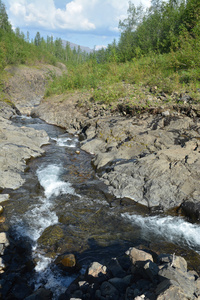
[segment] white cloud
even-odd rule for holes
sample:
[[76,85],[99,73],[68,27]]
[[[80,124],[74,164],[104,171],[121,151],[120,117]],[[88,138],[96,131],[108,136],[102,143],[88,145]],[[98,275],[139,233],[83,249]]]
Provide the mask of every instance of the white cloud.
[[[66,29],[78,31],[89,31],[102,28],[107,28],[108,30],[115,31],[118,25],[119,19],[123,19],[126,14],[128,6],[128,0],[121,1],[117,0],[68,0],[59,1],[60,5],[62,1],[62,9],[56,6],[56,0],[7,0],[10,14],[9,15],[13,25],[21,27],[28,26],[40,27],[51,30],[58,29]],[[150,0],[143,0],[142,3],[147,6],[150,2]],[[140,4],[140,0],[133,0],[134,4],[136,5]]]
[[118,32],[117,33],[119,32],[119,28],[117,27],[109,27],[110,30],[114,32]]
[[26,26],[38,26],[47,29],[67,29],[83,31],[93,30],[96,28],[94,23],[90,22],[87,16],[87,6],[89,3],[89,1],[79,0],[75,0],[70,2],[66,4],[65,10],[61,10],[60,8],[56,8],[53,0],[44,0],[40,1],[38,0],[34,1],[24,0],[20,0],[13,2],[12,0],[8,0],[10,6],[9,10],[11,14],[11,20],[13,24],[19,26],[26,24]]
[[103,49],[101,48],[105,49],[108,47],[104,45],[98,45],[96,46],[95,47],[96,52],[97,51]]
[[[67,39],[75,43],[89,45],[104,45],[112,42],[115,37],[116,40],[119,36],[119,32],[118,28],[119,20],[122,20],[127,17],[128,4],[129,0],[50,0],[3,0],[6,6],[10,21],[14,28],[19,27],[24,31],[32,32],[33,37],[38,30],[45,38],[46,34]],[[140,4],[141,1],[144,6],[150,6],[150,0],[131,0],[136,6]],[[90,37],[86,35],[90,33]]]

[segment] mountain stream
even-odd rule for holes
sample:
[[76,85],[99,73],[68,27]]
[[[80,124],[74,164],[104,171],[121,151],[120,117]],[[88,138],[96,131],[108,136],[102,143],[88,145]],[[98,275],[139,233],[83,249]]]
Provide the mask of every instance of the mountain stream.
[[42,284],[53,291],[55,300],[65,290],[75,277],[74,275],[65,274],[53,263],[58,255],[65,253],[76,253],[83,272],[90,261],[104,261],[108,258],[123,254],[130,246],[147,245],[161,253],[168,252],[183,256],[190,261],[192,269],[195,264],[194,257],[199,257],[200,247],[200,224],[193,224],[182,218],[174,215],[149,215],[148,209],[140,206],[127,199],[117,199],[108,194],[106,186],[99,180],[91,164],[91,156],[80,149],[78,137],[69,135],[65,130],[45,123],[39,119],[22,116],[14,119],[15,126],[28,126],[38,129],[44,129],[50,137],[50,143],[44,147],[46,153],[41,157],[29,160],[24,176],[27,182],[20,188],[10,193],[11,197],[6,207],[6,220],[8,228],[14,229],[16,233],[16,239],[22,236],[31,242],[32,256],[35,263],[35,271],[32,280],[36,288]]

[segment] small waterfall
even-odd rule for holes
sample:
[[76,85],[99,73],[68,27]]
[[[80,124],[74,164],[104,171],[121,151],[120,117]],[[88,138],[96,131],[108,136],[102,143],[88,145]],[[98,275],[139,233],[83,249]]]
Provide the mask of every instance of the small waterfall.
[[41,185],[44,189],[44,192],[47,199],[49,199],[53,196],[57,197],[58,195],[63,194],[75,194],[75,192],[73,188],[69,182],[65,182],[59,179],[59,177],[61,170],[61,166],[55,165],[48,165],[47,167],[38,169],[37,174],[39,181]]
[[69,137],[64,134],[65,135],[60,135],[62,136],[52,138],[52,140],[54,140],[58,146],[63,147],[75,148],[77,146],[78,140],[77,138],[73,138],[73,139]]

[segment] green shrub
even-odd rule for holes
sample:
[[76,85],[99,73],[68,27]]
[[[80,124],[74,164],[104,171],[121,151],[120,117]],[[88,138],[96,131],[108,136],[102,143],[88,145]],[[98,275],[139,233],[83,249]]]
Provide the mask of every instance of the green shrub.
[[126,92],[124,87],[123,84],[119,84],[121,85],[105,86],[103,87],[95,90],[93,93],[93,98],[96,102],[104,104],[110,104],[121,98],[123,98],[126,96]]

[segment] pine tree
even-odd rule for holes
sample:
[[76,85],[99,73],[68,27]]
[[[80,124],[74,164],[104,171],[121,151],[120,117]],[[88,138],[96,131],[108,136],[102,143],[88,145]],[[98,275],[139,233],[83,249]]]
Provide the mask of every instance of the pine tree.
[[41,37],[39,32],[37,32],[34,40],[34,44],[37,46],[40,46],[41,44]]
[[1,0],[0,1],[0,29],[1,29],[5,31],[11,31],[11,26],[8,20],[8,17],[5,6]]

